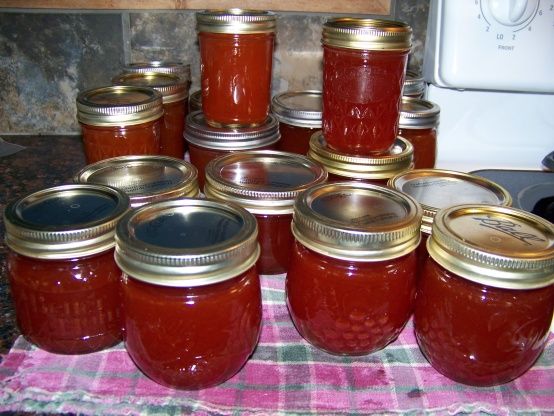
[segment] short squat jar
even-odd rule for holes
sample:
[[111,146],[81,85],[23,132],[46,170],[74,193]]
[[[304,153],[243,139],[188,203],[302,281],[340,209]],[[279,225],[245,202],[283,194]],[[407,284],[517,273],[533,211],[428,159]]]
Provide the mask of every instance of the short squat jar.
[[183,159],[185,152],[185,143],[183,137],[185,119],[187,112],[188,84],[176,75],[168,74],[157,72],[143,72],[141,73],[125,73],[117,76],[112,79],[113,85],[123,85],[149,87],[154,89],[162,94],[162,98],[164,113],[160,136],[160,148],[159,153],[162,155]]
[[403,97],[402,99],[401,110],[399,120],[399,130],[398,134],[409,141],[414,146],[414,169],[431,169],[435,167],[437,148],[437,128],[439,121],[440,108],[432,102],[420,99]]
[[161,131],[163,124],[163,115],[164,111],[161,93],[148,87],[116,86],[108,86],[85,91],[79,94],[77,98],[77,118],[81,125],[84,150],[87,163],[92,163],[105,159],[118,156],[141,154],[159,154]]
[[206,123],[205,117],[202,112],[195,112],[188,115],[184,136],[188,143],[190,160],[193,165],[198,169],[200,190],[204,188],[206,166],[210,160],[228,153],[257,150],[275,150],[280,137],[279,129],[277,120],[271,115],[259,126],[235,129],[227,128],[215,128]]
[[279,122],[279,127],[281,135],[281,139],[278,144],[278,150],[306,155],[309,149],[309,142],[312,135],[317,131],[321,129],[322,107],[322,97],[321,91],[288,91],[274,96],[272,100],[272,104],[271,108],[272,112]]
[[321,166],[304,156],[291,153],[270,151],[252,151],[225,155],[212,160],[206,167],[206,184],[204,191],[206,197],[226,201],[236,202],[253,214],[258,222],[258,239],[261,249],[261,254],[257,264],[259,273],[264,275],[285,273],[288,268],[294,240],[291,230],[292,213],[295,200],[299,194],[312,186],[326,181],[327,173]]
[[359,156],[341,153],[329,148],[321,131],[314,133],[310,141],[310,148],[308,156],[322,165],[329,173],[328,178],[329,182],[346,181],[353,181],[385,185],[393,177],[402,172],[412,169],[413,165],[413,146],[405,139],[398,137],[390,151],[380,153],[376,153],[366,156]]
[[272,65],[276,21],[275,14],[265,11],[230,9],[228,10],[208,10],[196,13],[200,56],[202,107],[208,124],[218,127],[241,127],[258,125],[264,122],[269,112]]
[[435,219],[432,232],[427,242],[429,255],[419,283],[414,319],[415,334],[422,352],[436,370],[454,381],[475,386],[490,386],[506,383],[525,373],[539,357],[548,339],[554,308],[554,225],[536,215],[512,208],[487,205],[459,205],[439,211]]
[[115,260],[123,271],[122,287],[125,316],[125,346],[132,359],[141,371],[157,383],[174,388],[190,390],[206,388],[224,382],[239,371],[253,352],[260,334],[262,310],[260,282],[255,266],[259,254],[256,219],[239,206],[200,199],[175,199],[146,205],[132,211],[121,220],[117,227]]
[[292,230],[296,240],[286,282],[286,296],[289,312],[298,331],[311,344],[332,354],[345,355],[365,355],[383,348],[398,337],[411,315],[416,291],[416,248],[420,240],[421,207],[412,198],[388,188],[364,183],[344,182],[319,185],[310,188],[299,196],[295,205]]
[[108,159],[86,166],[74,175],[74,182],[107,185],[120,189],[127,194],[130,199],[131,207],[136,208],[147,203],[182,197],[199,197],[199,191],[197,177],[197,169],[190,163],[184,160],[165,156],[157,156],[140,155],[136,156],[125,156]]
[[339,152],[364,156],[371,152],[386,152],[392,147],[397,136],[399,112],[408,54],[411,47],[411,27],[400,22],[362,18],[341,17],[329,19],[323,26],[323,133],[330,148]]
[[8,277],[15,310],[17,324],[22,335],[40,348],[53,353],[64,354],[83,354],[101,350],[116,344],[122,340],[122,314],[120,292],[120,271],[114,260],[114,238],[116,223],[128,211],[129,199],[122,192],[110,187],[91,185],[63,185],[29,194],[9,204],[5,209],[6,243],[8,247],[7,262]]

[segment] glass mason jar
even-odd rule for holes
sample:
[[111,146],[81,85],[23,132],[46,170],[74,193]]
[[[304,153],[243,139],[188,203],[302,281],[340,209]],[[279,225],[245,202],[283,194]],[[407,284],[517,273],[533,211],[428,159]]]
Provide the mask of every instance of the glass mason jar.
[[271,108],[272,112],[279,122],[279,128],[281,135],[281,139],[278,143],[278,150],[306,155],[309,149],[309,142],[311,137],[316,131],[321,129],[322,95],[320,91],[290,91],[278,94],[273,97]]
[[238,205],[200,199],[175,199],[145,205],[132,211],[121,220],[117,226],[115,260],[123,271],[122,289],[125,314],[125,346],[130,356],[141,371],[157,383],[178,389],[201,389],[219,384],[230,378],[240,370],[254,350],[261,330],[262,309],[260,284],[255,265],[259,255],[256,219]]
[[329,19],[323,26],[323,134],[330,148],[341,153],[364,156],[371,152],[386,152],[392,147],[397,136],[400,105],[408,55],[411,47],[411,27],[400,22],[362,18],[341,17]]
[[407,70],[402,93],[403,97],[419,98],[423,99],[425,95],[426,84],[422,76],[418,73],[412,70]]
[[363,355],[381,349],[398,337],[411,315],[416,292],[416,248],[420,240],[421,207],[411,197],[385,187],[365,183],[341,182],[313,186],[299,196],[294,208],[292,231],[296,240],[286,282],[286,296],[289,312],[298,331],[311,344],[332,354],[349,355]]
[[199,197],[197,169],[190,163],[181,159],[164,156],[156,156],[140,155],[138,156],[125,156],[108,159],[86,166],[76,174],[73,179],[75,183],[88,183],[106,185],[120,189],[129,196],[131,205],[134,208],[153,202],[181,197]]
[[77,97],[77,118],[81,125],[84,150],[87,163],[92,163],[105,159],[118,156],[140,154],[159,154],[160,148],[160,138],[163,121],[163,106],[161,93],[150,88],[144,87],[120,86],[109,86],[88,90],[80,93]]
[[183,159],[185,152],[185,143],[183,137],[187,105],[188,89],[187,83],[175,75],[156,72],[142,72],[140,73],[125,73],[117,76],[112,79],[112,84],[117,85],[123,85],[149,87],[158,91],[162,94],[163,110],[164,108],[163,122],[160,135],[160,154],[163,155]]
[[434,169],[415,169],[398,174],[389,180],[388,186],[412,197],[419,202],[423,209],[422,226],[421,224],[422,242],[418,248],[419,270],[421,271],[428,255],[425,243],[431,232],[434,219],[438,211],[455,205],[466,204],[487,204],[501,206],[511,206],[512,199],[508,191],[499,185],[487,179],[474,175],[455,171]]
[[291,230],[293,205],[298,195],[312,185],[324,182],[327,177],[326,171],[319,165],[304,156],[291,153],[270,151],[251,151],[224,155],[212,160],[206,167],[206,184],[204,190],[206,197],[219,200],[236,202],[255,216],[258,223],[258,240],[262,250],[257,265],[260,274],[278,274],[287,272],[294,240]]
[[254,127],[232,129],[228,128],[217,128],[207,125],[203,112],[195,112],[188,115],[184,135],[188,143],[191,163],[197,167],[199,176],[198,175],[200,189],[204,190],[205,174],[205,168],[209,161],[219,156],[230,153],[254,150],[275,150],[280,137],[279,129],[277,120],[270,114],[263,123]]
[[64,185],[31,193],[9,204],[5,209],[6,243],[9,249],[7,256],[7,271],[18,326],[21,332],[30,342],[47,351],[60,354],[83,354],[101,350],[116,344],[122,340],[122,315],[120,293],[120,279],[121,273],[114,260],[114,235],[117,222],[129,208],[129,198],[122,192],[110,187],[93,185]]
[[326,143],[321,131],[314,133],[310,141],[310,148],[308,156],[322,165],[328,172],[328,178],[329,182],[345,181],[349,180],[376,184],[381,185],[386,185],[388,180],[401,172],[412,169],[413,165],[413,146],[406,140],[400,137],[397,138],[394,145],[389,152],[377,153],[365,157],[340,153],[329,148]]
[[423,353],[436,370],[457,382],[477,386],[488,386],[502,384],[517,378],[530,368],[542,352],[548,337],[554,309],[554,225],[538,216],[517,209],[487,205],[458,205],[440,211],[435,218],[431,234],[427,242],[429,255],[419,281],[414,320],[416,338]]
[[415,98],[402,97],[401,110],[399,120],[399,130],[398,134],[409,141],[414,146],[414,169],[431,169],[435,167],[437,148],[437,128],[439,121],[439,115],[440,111],[439,106],[429,101]]
[[266,11],[231,9],[227,10],[207,10],[196,14],[200,52],[202,103],[202,108],[208,124],[218,127],[245,127],[257,125],[264,122],[269,112],[274,36],[276,22],[275,15]]

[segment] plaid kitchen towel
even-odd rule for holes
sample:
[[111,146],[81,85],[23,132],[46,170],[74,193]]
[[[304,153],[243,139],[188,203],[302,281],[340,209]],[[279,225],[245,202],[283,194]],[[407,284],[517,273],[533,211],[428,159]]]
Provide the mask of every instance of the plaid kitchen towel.
[[285,303],[284,276],[262,276],[264,322],[259,345],[250,360],[235,377],[216,387],[192,392],[169,389],[156,384],[140,373],[126,353],[122,344],[101,352],[79,356],[65,356],[48,353],[34,347],[20,337],[0,365],[0,411],[21,411],[116,415],[139,414],[180,414],[193,413],[211,415],[257,414],[272,415],[303,414],[362,414],[375,413],[430,414],[480,413],[497,414],[554,414],[554,337],[552,333],[544,353],[532,369],[515,381],[498,387],[474,388],[453,382],[434,371],[419,352],[410,322],[397,340],[381,351],[362,357],[336,357],[317,350],[303,340],[292,325]]

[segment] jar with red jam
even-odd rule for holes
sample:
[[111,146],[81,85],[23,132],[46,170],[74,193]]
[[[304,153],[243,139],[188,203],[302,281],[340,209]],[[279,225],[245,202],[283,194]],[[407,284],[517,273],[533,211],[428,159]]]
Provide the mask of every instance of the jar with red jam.
[[7,271],[18,327],[23,336],[41,349],[57,354],[83,354],[101,350],[114,345],[122,340],[122,315],[120,291],[120,279],[121,273],[114,260],[115,233],[116,223],[129,209],[129,198],[122,192],[113,188],[97,185],[63,185],[31,193],[9,204],[4,211],[4,220],[6,228],[7,260]]
[[419,98],[422,99],[424,98],[426,89],[426,84],[422,76],[417,72],[413,70],[407,70],[406,73],[403,89],[403,97]]
[[285,273],[288,268],[294,240],[291,230],[292,215],[294,203],[298,195],[309,187],[324,182],[328,173],[318,164],[303,156],[291,153],[271,151],[252,151],[229,154],[219,157],[209,162],[206,168],[206,184],[204,190],[206,197],[224,201],[231,201],[239,204],[255,216],[258,223],[258,240],[262,250],[257,265],[259,273],[264,275]]
[[227,10],[208,10],[196,13],[200,56],[202,107],[208,124],[218,127],[245,127],[263,124],[269,112],[272,65],[276,20],[274,13],[265,11],[231,9]]
[[117,76],[112,79],[113,85],[123,85],[149,87],[158,91],[162,94],[162,98],[164,112],[163,117],[163,122],[160,134],[160,148],[159,153],[162,155],[183,159],[185,152],[185,144],[183,136],[187,106],[188,88],[187,84],[176,75],[168,74],[157,72],[143,72],[141,73],[125,73]]
[[309,142],[311,137],[316,131],[321,129],[322,108],[321,97],[321,91],[289,91],[273,96],[271,108],[272,112],[279,122],[279,128],[281,135],[281,139],[278,144],[278,150],[306,155],[309,149]]
[[140,155],[136,156],[125,156],[108,159],[86,166],[74,176],[74,183],[88,183],[112,186],[125,192],[130,199],[131,207],[135,208],[148,203],[180,197],[199,197],[199,191],[197,177],[197,169],[190,163],[184,160],[165,156],[157,156]]
[[79,93],[77,100],[77,118],[81,125],[84,150],[87,163],[92,163],[105,159],[118,156],[141,154],[159,154],[160,148],[160,140],[164,111],[161,93],[151,88],[131,86],[109,86],[89,90]]
[[332,354],[345,355],[363,355],[382,349],[399,335],[412,313],[416,288],[416,248],[420,240],[421,207],[412,198],[397,191],[377,185],[351,182],[314,185],[299,196],[294,208],[292,230],[296,240],[286,280],[286,296],[289,312],[296,328],[305,339],[316,347]]
[[169,387],[191,390],[205,388],[222,383],[237,373],[254,351],[261,329],[262,308],[260,283],[255,264],[259,255],[256,219],[239,205],[201,199],[186,199],[182,198],[148,204],[132,211],[119,222],[116,233],[116,262],[123,271],[122,285],[125,326],[125,346],[130,356],[141,371],[155,382]]
[[389,180],[388,186],[412,197],[419,202],[423,210],[421,230],[422,234],[422,242],[418,248],[419,274],[422,269],[428,255],[426,247],[426,242],[431,232],[434,219],[439,210],[461,204],[487,204],[501,206],[511,206],[512,199],[508,191],[499,185],[487,179],[474,175],[450,170],[428,169],[415,169],[398,174]]
[[397,136],[400,105],[408,56],[411,46],[412,30],[408,25],[398,22],[365,18],[340,17],[329,19],[323,26],[322,42],[323,46],[323,134],[330,148],[336,151],[349,154],[364,156],[371,152],[386,152],[392,147]]
[[422,352],[436,370],[454,381],[475,386],[490,386],[506,383],[525,373],[539,357],[548,339],[554,308],[554,225],[538,216],[518,209],[488,205],[459,205],[439,211],[435,218],[431,235],[427,242],[429,255],[419,283],[414,318],[415,335]]
[[435,167],[437,147],[437,128],[439,121],[439,115],[440,111],[439,106],[429,101],[415,98],[402,97],[401,110],[399,120],[399,130],[398,134],[409,141],[414,146],[414,169],[431,169]]
[[328,178],[329,182],[345,181],[353,181],[377,184],[380,185],[386,185],[389,179],[402,172],[412,169],[413,165],[413,146],[405,139],[398,137],[390,151],[381,153],[376,153],[366,156],[360,156],[341,153],[329,148],[321,131],[314,133],[310,141],[310,148],[308,156],[322,165],[328,172]]
[[191,163],[198,169],[199,188],[203,191],[205,179],[205,168],[209,161],[219,156],[230,153],[257,150],[275,150],[280,137],[278,122],[272,115],[268,116],[264,123],[254,127],[236,128],[237,129],[213,127],[206,123],[205,117],[202,112],[190,113],[187,119],[184,136],[189,146],[189,154]]

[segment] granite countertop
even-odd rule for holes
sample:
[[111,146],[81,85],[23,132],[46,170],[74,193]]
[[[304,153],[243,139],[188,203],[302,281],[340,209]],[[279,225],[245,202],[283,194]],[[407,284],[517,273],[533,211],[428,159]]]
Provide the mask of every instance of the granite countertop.
[[[86,164],[83,147],[80,136],[3,136],[2,138],[7,142],[25,147],[16,153],[0,157],[0,210],[2,214],[6,204],[30,192],[71,182],[72,176]],[[5,260],[7,249],[4,239],[5,228],[3,220],[0,216],[0,311],[1,315],[0,328],[0,354],[6,354],[13,344],[19,333],[15,323],[15,316],[7,279],[7,272]]]

